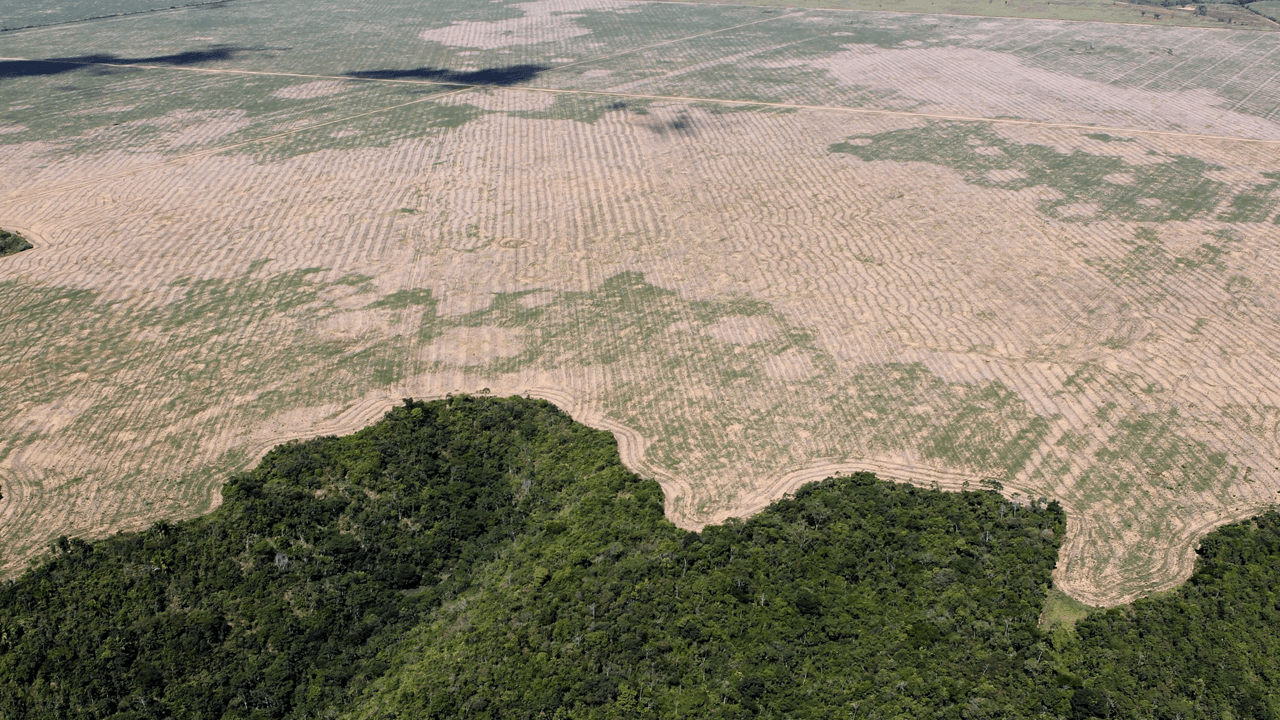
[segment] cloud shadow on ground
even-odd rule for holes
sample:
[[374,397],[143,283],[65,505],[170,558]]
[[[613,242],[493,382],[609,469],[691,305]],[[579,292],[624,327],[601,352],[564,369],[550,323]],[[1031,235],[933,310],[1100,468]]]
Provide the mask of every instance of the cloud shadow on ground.
[[109,53],[101,53],[70,57],[61,57],[32,60],[0,60],[0,79],[57,75],[103,65],[159,65],[186,66],[231,59],[243,52],[260,51],[264,48],[247,48],[232,46],[215,46],[206,50],[195,50],[172,54],[146,57],[122,57]]
[[522,64],[504,67],[486,68],[474,71],[459,71],[441,68],[423,67],[405,70],[394,70],[386,69],[349,72],[346,76],[358,79],[387,80],[424,80],[443,83],[453,83],[467,85],[509,86],[528,82],[551,68],[543,65]]

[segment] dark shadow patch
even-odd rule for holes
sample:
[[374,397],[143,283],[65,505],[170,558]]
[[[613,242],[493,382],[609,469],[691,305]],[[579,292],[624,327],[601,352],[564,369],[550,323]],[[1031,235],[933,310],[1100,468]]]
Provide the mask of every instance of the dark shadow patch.
[[663,122],[646,125],[650,130],[661,136],[672,134],[686,136],[691,136],[695,135],[697,131],[693,121],[686,113],[681,113],[673,119]]
[[527,83],[551,67],[541,65],[524,64],[505,67],[489,68],[467,72],[439,68],[425,67],[403,70],[392,70],[388,69],[348,72],[346,76],[358,79],[383,80],[423,80],[444,83],[453,83],[465,85],[506,86]]
[[104,65],[153,65],[188,66],[232,59],[240,53],[262,51],[264,48],[248,48],[220,45],[204,50],[195,50],[172,54],[146,57],[122,57],[109,53],[99,53],[72,57],[50,58],[35,60],[12,60],[0,61],[0,79],[57,75],[84,69],[99,74],[110,74],[112,69],[100,67]]

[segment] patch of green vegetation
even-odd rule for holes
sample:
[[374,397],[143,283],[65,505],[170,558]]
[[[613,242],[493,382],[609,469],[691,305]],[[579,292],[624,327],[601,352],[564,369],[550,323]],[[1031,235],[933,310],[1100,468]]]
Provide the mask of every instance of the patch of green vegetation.
[[1178,255],[1170,251],[1156,232],[1150,228],[1140,227],[1135,232],[1134,239],[1123,241],[1131,247],[1118,261],[1107,258],[1096,258],[1085,261],[1114,283],[1143,292],[1148,303],[1173,291],[1170,285],[1178,280],[1174,276],[1195,271],[1223,272],[1226,268],[1222,257],[1228,253],[1228,249],[1213,243],[1203,243],[1189,254]]
[[[0,369],[0,419],[11,423],[29,404],[56,403],[77,392],[92,394],[96,402],[51,435],[32,429],[0,440],[0,456],[32,442],[55,439],[80,453],[108,455],[127,442],[138,465],[156,467],[190,454],[192,447],[223,444],[214,437],[232,427],[259,427],[279,412],[353,401],[378,385],[390,385],[402,379],[411,339],[399,336],[362,343],[316,331],[327,319],[345,312],[325,297],[326,284],[317,280],[317,268],[271,274],[258,267],[231,279],[191,279],[174,283],[172,301],[142,306],[104,300],[95,292],[33,286],[15,281],[0,284],[0,302],[24,324],[0,334],[0,353],[13,360]],[[52,506],[71,505],[103,492],[120,499],[115,524],[132,524],[137,516],[184,516],[208,506],[218,474],[244,467],[244,452],[228,452],[200,467],[170,466],[164,481],[148,480],[144,499],[130,483],[143,479],[120,478],[108,489],[94,477],[91,489],[56,484],[43,496]],[[15,533],[42,544],[47,538],[34,515],[9,525]],[[217,412],[228,424],[211,424],[206,418]],[[67,377],[81,378],[68,388]]]
[[[1280,188],[1280,172],[1263,173],[1263,177],[1273,182],[1256,184],[1250,189],[1240,192],[1232,198],[1229,209],[1219,215],[1218,219],[1227,222],[1265,222],[1272,218],[1272,214],[1280,204],[1280,199],[1275,191]],[[1276,215],[1275,220],[1280,223],[1280,215]]]
[[1059,626],[1072,628],[1081,620],[1093,613],[1099,611],[1099,608],[1087,605],[1069,596],[1056,588],[1050,590],[1047,596],[1040,619],[1040,627],[1049,630]]
[[[1060,198],[1041,201],[1039,211],[1060,219],[1078,221],[1104,218],[1131,221],[1166,222],[1202,217],[1216,207],[1225,185],[1204,176],[1206,172],[1222,168],[1183,154],[1172,156],[1165,162],[1133,166],[1116,157],[1092,155],[1078,150],[1065,154],[1049,146],[1011,142],[997,134],[985,123],[951,123],[933,122],[920,127],[889,131],[831,145],[830,152],[853,155],[867,161],[924,162],[948,167],[962,174],[966,182],[983,187],[1021,190],[1033,187],[1047,187],[1061,194]],[[1076,214],[1070,206],[1087,207],[1093,211]]]
[[0,229],[0,257],[11,255],[34,248],[32,244],[19,234]]
[[[252,152],[263,162],[274,162],[305,154],[328,150],[343,150],[376,147],[386,147],[399,141],[432,135],[462,126],[489,113],[466,103],[448,104],[430,101],[429,97],[444,92],[439,86],[407,86],[396,99],[400,103],[410,103],[415,96],[424,96],[422,101],[359,118],[357,128],[350,128],[343,123],[295,133],[269,144],[247,146],[248,150],[238,149],[231,152]],[[344,128],[354,132],[343,133]]]
[[1091,444],[1091,438],[1083,433],[1069,431],[1065,431],[1054,444],[1057,446],[1062,447],[1072,452],[1084,452]]
[[[103,3],[92,0],[73,0],[69,2],[53,2],[49,0],[31,0],[33,1],[0,9],[0,31],[72,22],[89,18],[109,17],[167,9],[173,5],[173,0],[168,0],[172,5],[163,5],[161,0],[114,0],[110,3]],[[181,5],[192,4],[190,0]]]
[[[1049,431],[1047,420],[1030,411],[1020,396],[997,382],[970,385],[944,382],[920,363],[870,368],[855,378],[856,398],[872,400],[863,407],[879,409],[876,434],[885,442],[884,450],[898,449],[905,440],[918,446],[926,458],[940,460],[952,466],[971,468],[1010,477],[1023,468]],[[902,437],[895,443],[879,433],[881,424],[890,432],[898,432]],[[894,377],[894,383],[887,386],[875,375]],[[912,412],[922,405],[927,406],[927,412]]]
[[1248,3],[1245,7],[1251,11],[1278,23],[1280,23],[1280,1],[1274,0],[1265,0],[1261,2]]
[[1145,485],[1153,484],[1166,489],[1187,492],[1219,491],[1234,484],[1243,477],[1243,469],[1228,462],[1227,455],[1187,436],[1184,419],[1175,409],[1163,413],[1130,411],[1116,417],[1113,431],[1104,444],[1093,454],[1097,461],[1080,477],[1079,486],[1087,492],[1097,491],[1120,497]]
[[[406,101],[403,88],[356,83],[337,95],[305,99],[288,99],[275,94],[299,82],[295,79],[261,77],[251,80],[238,75],[195,74],[143,70],[138,68],[83,65],[60,75],[7,79],[2,93],[17,108],[5,111],[5,121],[21,131],[0,134],[0,145],[38,141],[47,143],[51,151],[65,155],[82,155],[123,148],[146,148],[149,152],[186,153],[207,143],[233,144],[276,134],[283,130],[333,120],[367,111],[370,103],[387,106]],[[327,126],[326,135],[339,131],[338,126]]]
[[375,277],[359,273],[350,273],[333,282],[336,285],[343,285],[355,288],[362,293],[374,292],[375,288],[373,281]]
[[1112,142],[1133,142],[1132,138],[1119,137],[1104,133],[1085,133],[1084,137],[1103,142],[1111,143]]
[[430,289],[403,289],[385,296],[367,306],[372,309],[382,308],[398,310],[414,307],[430,308],[430,313],[434,314],[434,310],[438,303],[434,298]]
[[1274,406],[1257,404],[1253,405],[1230,404],[1223,406],[1221,413],[1239,428],[1258,439],[1269,440],[1275,438],[1280,427],[1280,408]]
[[[1254,282],[1248,277],[1241,275],[1234,275],[1227,279],[1224,289],[1231,297],[1234,304],[1238,304],[1247,300],[1254,288]],[[1203,324],[1197,319],[1197,328],[1202,328]]]
[[[1140,0],[1160,6],[1155,13],[1149,8],[1140,8],[1138,3],[1118,3],[1107,0],[1056,0],[1049,2],[1030,0],[740,0],[737,4],[768,7],[828,8],[850,10],[924,14],[929,15],[965,15],[981,17],[1018,18],[1133,24],[1167,25],[1197,27],[1223,27],[1220,23],[1190,11],[1163,5],[1167,0]],[[723,0],[699,0],[714,4]]]
[[[544,306],[526,307],[519,300],[525,293],[496,296],[490,308],[440,325],[517,327],[531,339],[518,355],[489,362],[484,371],[499,374],[535,367],[550,370],[569,367],[608,369],[609,392],[603,394],[609,414],[653,439],[647,458],[656,464],[683,473],[734,472],[718,458],[747,456],[760,465],[783,466],[794,461],[789,444],[777,439],[803,433],[822,439],[821,456],[838,457],[854,452],[877,453],[916,449],[930,459],[1006,478],[1020,471],[1049,430],[1047,421],[1033,413],[1019,396],[998,382],[974,384],[946,382],[922,364],[880,364],[841,369],[809,333],[766,304],[748,298],[694,302],[646,282],[640,273],[620,273],[591,291],[561,293]],[[709,337],[706,330],[722,320],[753,317],[771,324],[777,331],[746,346]],[[746,386],[756,388],[750,405],[723,402],[724,389]],[[670,376],[677,372],[682,392],[677,396],[656,389],[649,378]],[[779,379],[775,363],[785,362],[795,370]],[[698,469],[688,464],[691,457],[709,458]],[[741,428],[736,434],[723,431],[729,425]],[[581,337],[597,338],[585,345]]]

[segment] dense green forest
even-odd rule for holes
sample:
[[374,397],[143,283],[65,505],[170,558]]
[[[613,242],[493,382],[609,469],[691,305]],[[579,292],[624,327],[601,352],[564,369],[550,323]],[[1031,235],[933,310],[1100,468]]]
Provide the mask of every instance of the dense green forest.
[[1014,504],[994,492],[945,493],[886,483],[864,473],[809,485],[752,518],[687,533],[663,518],[661,488],[622,467],[612,435],[581,426],[544,401],[460,396],[429,403],[409,401],[358,434],[283,445],[224,487],[224,504],[208,516],[97,541],[59,540],[50,557],[0,588],[0,717],[7,718],[816,718],[1277,718],[1276,669],[1280,655],[1275,580],[1280,569],[1280,518],[1274,514],[1220,531],[1205,542],[1198,573],[1185,588],[1046,631],[1037,625],[1065,522],[1057,504]]
[[0,257],[15,254],[25,250],[32,249],[33,246],[21,235],[0,229]]

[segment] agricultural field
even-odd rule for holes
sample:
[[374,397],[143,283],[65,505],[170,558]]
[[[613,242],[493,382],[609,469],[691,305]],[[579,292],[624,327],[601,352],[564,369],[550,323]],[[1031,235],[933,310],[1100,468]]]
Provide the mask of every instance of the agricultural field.
[[1078,602],[1108,606],[1175,585],[1191,572],[1197,540],[1216,526],[1261,512],[1280,496],[1280,33],[811,8],[593,0],[412,3],[405,0],[231,0],[149,13],[147,3],[47,3],[0,16],[0,26],[44,25],[0,34],[0,225],[35,247],[0,259],[0,562],[13,574],[60,534],[94,537],[210,510],[223,480],[281,441],[356,430],[402,399],[463,392],[541,396],[618,437],[626,464],[665,487],[668,516],[686,528],[752,512],[806,482],[853,469],[946,489],[997,484],[1012,498],[1057,498],[1069,516],[1055,584]]
[[1265,17],[1270,20],[1280,22],[1280,3],[1276,0],[1264,0],[1260,2],[1251,3],[1246,7],[1251,11]]
[[[1274,12],[1267,12],[1266,7],[1278,1],[1272,0],[1250,4],[1246,7],[1234,4],[1207,4],[1202,15],[1197,5],[1166,7],[1157,0],[1141,2],[1121,2],[1117,0],[973,0],[797,0],[791,3],[784,0],[725,0],[725,4],[753,5],[763,7],[790,7],[939,14],[952,15],[1080,21],[1171,26],[1221,28],[1225,26],[1272,31],[1280,29]],[[722,0],[695,0],[720,5]]]

